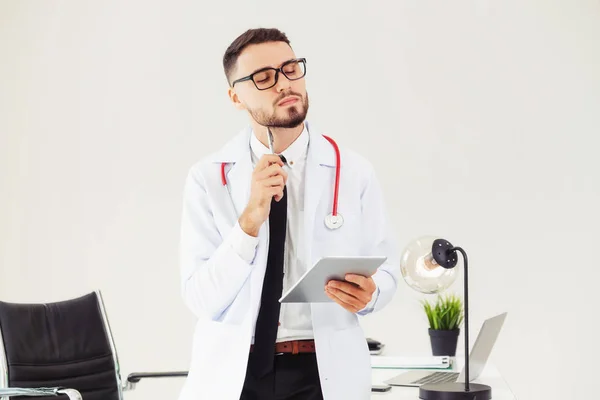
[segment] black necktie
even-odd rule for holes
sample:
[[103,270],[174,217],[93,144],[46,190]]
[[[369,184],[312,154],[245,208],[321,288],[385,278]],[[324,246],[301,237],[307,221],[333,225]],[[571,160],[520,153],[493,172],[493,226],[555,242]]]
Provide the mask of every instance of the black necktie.
[[261,303],[256,325],[251,371],[255,377],[262,378],[271,371],[273,367],[275,348],[280,312],[279,298],[281,297],[283,285],[283,274],[284,254],[287,219],[287,191],[284,185],[283,196],[278,203],[272,199],[269,217],[269,246],[267,263],[262,292]]

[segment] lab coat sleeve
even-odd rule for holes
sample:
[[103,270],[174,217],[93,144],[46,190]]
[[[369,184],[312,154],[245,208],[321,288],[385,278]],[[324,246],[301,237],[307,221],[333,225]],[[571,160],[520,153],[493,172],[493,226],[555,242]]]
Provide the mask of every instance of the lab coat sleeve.
[[377,301],[379,297],[380,292],[380,288],[376,287],[375,291],[373,294],[371,299],[363,309],[356,312],[360,315],[366,315],[374,311],[374,306]]
[[192,167],[187,177],[184,188],[180,246],[180,266],[182,294],[186,306],[199,318],[217,320],[233,301],[249,276],[253,267],[252,263],[255,255],[259,239],[246,235],[237,222],[227,236],[222,237],[215,223],[206,190],[206,186],[200,172]]
[[358,311],[358,315],[366,315],[380,310],[392,300],[396,290],[400,272],[399,259],[399,253],[396,239],[391,226],[380,184],[372,168],[361,198],[363,228],[363,252],[367,255],[387,255],[387,260],[372,277],[376,285],[376,289],[371,300],[363,309]]

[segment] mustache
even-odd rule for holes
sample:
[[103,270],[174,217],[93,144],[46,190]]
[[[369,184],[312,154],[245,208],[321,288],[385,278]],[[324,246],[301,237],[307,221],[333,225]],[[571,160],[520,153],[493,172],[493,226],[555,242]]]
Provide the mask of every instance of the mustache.
[[285,98],[289,96],[295,96],[303,100],[304,98],[300,93],[296,93],[296,92],[291,91],[289,92],[283,93],[275,100],[273,104],[276,105]]

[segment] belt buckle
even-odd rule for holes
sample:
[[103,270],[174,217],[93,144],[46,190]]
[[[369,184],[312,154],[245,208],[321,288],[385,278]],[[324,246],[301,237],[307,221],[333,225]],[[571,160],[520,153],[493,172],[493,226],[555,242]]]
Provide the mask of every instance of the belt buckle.
[[278,352],[276,351],[277,347],[277,342],[274,347],[275,352],[274,353],[275,356],[279,356],[285,354],[282,352]]

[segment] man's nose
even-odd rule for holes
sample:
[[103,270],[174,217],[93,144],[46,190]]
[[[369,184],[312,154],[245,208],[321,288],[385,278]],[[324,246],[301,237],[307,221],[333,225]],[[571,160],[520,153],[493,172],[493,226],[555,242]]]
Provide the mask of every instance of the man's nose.
[[291,82],[284,74],[280,72],[278,78],[278,80],[276,86],[276,90],[279,92],[285,91],[291,87]]

